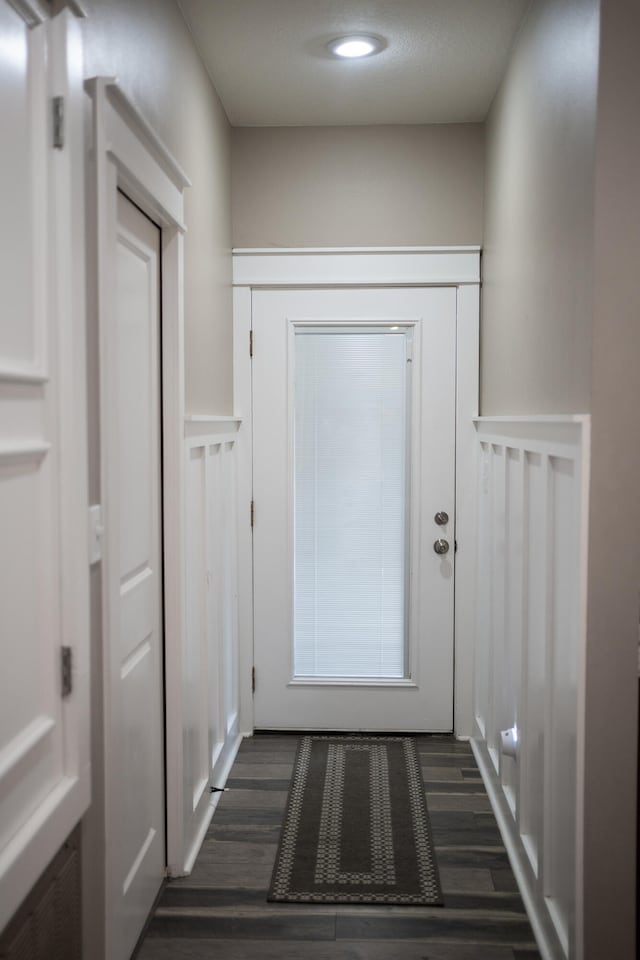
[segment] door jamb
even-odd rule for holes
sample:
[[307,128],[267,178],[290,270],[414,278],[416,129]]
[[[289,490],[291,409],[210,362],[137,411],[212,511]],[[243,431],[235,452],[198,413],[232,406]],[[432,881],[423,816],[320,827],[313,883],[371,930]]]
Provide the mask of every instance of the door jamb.
[[[170,872],[183,873],[182,720],[182,651],[184,632],[183,438],[184,434],[184,349],[183,278],[184,190],[191,185],[187,176],[138,110],[132,105],[112,77],[94,77],[84,84],[93,102],[92,130],[88,188],[92,231],[96,308],[100,362],[100,411],[112,409],[114,357],[109,327],[114,308],[114,255],[112,250],[115,227],[117,189],[121,190],[161,227],[161,330],[162,496],[164,605],[165,719],[167,864]],[[113,615],[112,593],[116,577],[109,517],[113,504],[108,499],[113,486],[108,484],[110,440],[106,416],[100,415],[100,482],[104,532],[102,538],[102,618],[105,808],[105,826],[108,831],[111,791],[120,787],[114,782],[109,734],[109,670]],[[111,907],[108,881],[106,903],[108,936]]]
[[253,733],[253,576],[251,514],[252,492],[252,416],[250,338],[252,327],[252,289],[260,288],[364,286],[368,287],[451,286],[456,288],[457,335],[456,340],[456,568],[454,622],[454,733],[461,738],[470,738],[473,728],[473,616],[476,574],[476,441],[473,421],[478,415],[479,383],[480,246],[446,247],[239,249],[233,251],[234,320],[234,416],[243,418],[243,426],[238,439],[238,500],[239,504],[238,561],[240,708],[240,729],[247,734]]

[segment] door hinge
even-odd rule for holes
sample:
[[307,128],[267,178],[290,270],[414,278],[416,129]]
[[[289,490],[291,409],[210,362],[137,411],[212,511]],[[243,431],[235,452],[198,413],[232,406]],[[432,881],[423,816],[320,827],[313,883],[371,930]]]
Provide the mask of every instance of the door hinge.
[[255,693],[256,689],[256,670],[255,666],[253,667],[252,668],[252,693]]
[[72,674],[72,648],[69,646],[61,646],[61,695],[64,699],[71,694],[73,685]]
[[52,98],[52,144],[54,149],[64,149],[64,98],[61,96],[56,96]]
[[254,501],[252,500],[250,504],[250,525],[253,529],[254,523],[255,510],[254,507]]
[[253,330],[249,330],[249,354],[250,358],[253,358]]

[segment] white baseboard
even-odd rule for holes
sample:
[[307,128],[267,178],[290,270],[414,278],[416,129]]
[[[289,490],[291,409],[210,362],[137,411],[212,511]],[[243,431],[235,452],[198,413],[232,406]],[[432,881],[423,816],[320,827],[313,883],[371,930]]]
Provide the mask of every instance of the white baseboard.
[[509,859],[541,956],[542,960],[566,960],[567,956],[557,936],[550,916],[546,907],[532,885],[526,855],[518,834],[511,812],[490,758],[484,741],[471,738],[471,746],[487,792]]
[[[224,788],[243,738],[239,733],[226,741],[221,751],[217,762],[214,767],[212,778],[215,782],[212,786]],[[211,822],[214,813],[223,792],[216,792],[211,794],[211,798],[205,815],[185,860],[184,872],[180,876],[188,876],[192,870]]]

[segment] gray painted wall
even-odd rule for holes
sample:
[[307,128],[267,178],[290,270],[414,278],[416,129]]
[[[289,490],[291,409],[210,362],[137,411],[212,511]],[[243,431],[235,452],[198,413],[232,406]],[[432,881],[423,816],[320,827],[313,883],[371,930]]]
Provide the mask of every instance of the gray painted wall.
[[481,410],[484,415],[552,414],[586,412],[590,409],[593,204],[593,163],[595,134],[598,49],[597,0],[534,0],[519,36],[510,64],[488,116],[483,269],[481,360]]
[[592,428],[591,443],[589,593],[587,616],[584,844],[585,960],[635,957],[635,915],[637,908],[635,881],[636,786],[638,711],[638,607],[640,588],[640,435],[638,424],[640,405],[640,193],[637,174],[640,169],[640,115],[638,108],[640,69],[637,39],[640,34],[640,6],[636,0],[603,0],[601,7],[601,35],[595,170],[595,213],[593,299]]
[[194,184],[185,197],[186,240],[185,244],[185,384],[187,413],[232,413],[231,356],[232,316],[231,295],[230,126],[175,2],[166,0],[85,0],[89,16],[85,22],[85,59],[87,76],[99,74],[116,76],[124,89],[169,148]]
[[482,240],[484,133],[480,123],[425,126],[241,128],[232,130],[232,205],[233,245],[237,247],[356,246],[477,244]]

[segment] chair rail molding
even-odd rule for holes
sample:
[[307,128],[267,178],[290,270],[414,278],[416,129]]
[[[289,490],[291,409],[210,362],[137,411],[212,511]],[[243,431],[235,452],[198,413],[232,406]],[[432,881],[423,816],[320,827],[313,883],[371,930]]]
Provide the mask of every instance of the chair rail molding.
[[[477,625],[474,684],[475,733],[472,742],[544,960],[576,958],[576,916],[580,917],[584,702],[590,417],[570,416],[479,418],[475,421],[478,449],[478,552],[475,618]],[[502,749],[501,731],[516,729],[516,755]]]

